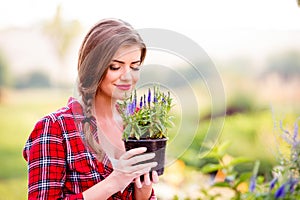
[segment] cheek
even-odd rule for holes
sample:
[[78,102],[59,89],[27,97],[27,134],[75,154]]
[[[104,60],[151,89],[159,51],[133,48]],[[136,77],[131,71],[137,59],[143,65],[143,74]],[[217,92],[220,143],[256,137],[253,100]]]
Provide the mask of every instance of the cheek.
[[140,72],[135,72],[137,73],[133,73],[132,77],[133,83],[135,83],[139,81],[140,77]]
[[108,71],[105,77],[105,82],[108,83],[113,82],[117,80],[118,80],[121,75],[120,73],[116,72],[114,72]]

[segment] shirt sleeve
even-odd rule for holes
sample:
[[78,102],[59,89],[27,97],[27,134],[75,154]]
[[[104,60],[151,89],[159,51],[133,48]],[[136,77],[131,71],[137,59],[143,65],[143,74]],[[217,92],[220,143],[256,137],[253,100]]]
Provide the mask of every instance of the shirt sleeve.
[[66,174],[66,164],[65,157],[66,159],[65,151],[61,129],[58,122],[49,117],[41,120],[37,123],[28,140],[25,146],[23,154],[24,158],[28,161],[28,200],[39,199],[83,199],[82,194],[71,195],[67,197],[64,195],[63,190]]
[[150,197],[149,200],[157,200],[157,198],[154,192],[154,189],[152,187],[152,192]]

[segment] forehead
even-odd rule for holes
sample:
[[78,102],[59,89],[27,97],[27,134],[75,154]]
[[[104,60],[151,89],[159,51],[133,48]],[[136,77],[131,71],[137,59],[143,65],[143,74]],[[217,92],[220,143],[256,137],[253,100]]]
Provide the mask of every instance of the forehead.
[[116,60],[123,59],[139,60],[141,56],[141,48],[137,45],[133,45],[131,46],[123,46],[119,48],[113,57],[113,59],[118,59]]

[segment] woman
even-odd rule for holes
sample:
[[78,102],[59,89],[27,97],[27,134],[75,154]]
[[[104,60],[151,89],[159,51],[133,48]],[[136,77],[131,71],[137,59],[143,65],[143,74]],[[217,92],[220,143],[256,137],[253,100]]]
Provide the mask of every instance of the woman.
[[[110,19],[105,19],[96,24],[88,33],[83,42],[79,53],[78,68],[78,89],[81,99],[70,98],[67,106],[43,118],[37,123],[28,140],[24,149],[24,157],[28,162],[28,171],[29,175],[28,182],[28,199],[35,199],[156,199],[151,184],[158,182],[158,177],[155,171],[150,178],[149,171],[158,164],[154,162],[138,163],[153,158],[155,154],[143,154],[147,148],[137,148],[126,152],[122,140],[122,120],[116,108],[116,101],[129,95],[139,79],[139,71],[146,54],[146,47],[139,35],[130,25],[120,20]],[[144,181],[139,180],[140,175],[144,175]]]

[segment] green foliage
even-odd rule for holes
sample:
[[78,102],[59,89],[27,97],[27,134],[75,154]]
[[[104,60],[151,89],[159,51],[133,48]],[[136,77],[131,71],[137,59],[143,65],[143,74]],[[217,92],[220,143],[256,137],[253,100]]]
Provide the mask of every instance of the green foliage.
[[[251,173],[247,172],[242,173],[238,173],[235,169],[236,166],[240,164],[251,162],[252,160],[248,158],[244,157],[232,157],[228,155],[228,149],[232,143],[228,141],[215,145],[212,149],[209,149],[205,152],[201,153],[199,156],[201,159],[206,158],[213,158],[219,162],[215,164],[208,163],[201,168],[202,173],[208,174],[209,173],[218,172],[224,174],[224,178],[213,183],[212,187],[218,187],[229,188],[235,192],[235,196],[237,197],[241,196],[241,192],[238,190],[238,186],[243,182],[247,181],[251,177]],[[209,194],[209,192],[202,189],[202,194]],[[218,196],[213,196],[209,195],[209,198],[215,198],[219,196],[219,193]]]
[[7,86],[8,84],[8,65],[5,58],[3,53],[0,50],[0,86]]
[[280,138],[279,145],[286,147],[286,151],[282,152],[278,151],[280,164],[278,168],[273,170],[273,179],[271,182],[261,183],[257,183],[256,174],[253,174],[253,178],[251,181],[255,187],[249,192],[252,196],[253,194],[259,199],[268,199],[272,200],[279,199],[283,199],[287,200],[292,199],[299,199],[300,197],[300,156],[299,158],[300,152],[299,125],[300,116],[295,122],[292,131],[289,131],[283,127],[281,120],[279,124],[280,130]]
[[253,95],[240,91],[230,97],[229,100],[226,110],[226,114],[229,115],[235,114],[238,113],[253,111],[255,106],[255,103]]
[[292,78],[295,77],[299,77],[300,75],[300,55],[298,51],[291,51],[283,54],[275,55],[272,59],[271,57],[270,63],[266,72],[267,73],[277,73],[283,80],[287,81]]
[[41,71],[34,71],[28,74],[28,75],[17,80],[15,84],[15,88],[19,89],[28,88],[46,88],[51,86],[50,80],[48,75]]
[[173,126],[172,117],[169,113],[171,109],[172,105],[172,99],[169,91],[167,95],[161,91],[156,85],[153,89],[153,100],[152,98],[152,94],[149,88],[147,99],[146,100],[146,95],[141,96],[139,106],[137,106],[137,95],[135,90],[129,99],[127,99],[118,103],[118,108],[123,120],[124,125],[123,138],[127,140],[129,138],[133,138],[137,139],[144,138],[167,138],[167,129]]
[[[218,160],[218,163],[214,164],[207,164],[202,167],[202,173],[211,173],[217,171],[222,172],[226,177],[215,182],[211,187],[220,187],[227,188],[234,191],[234,196],[230,199],[237,200],[247,199],[270,200],[282,199],[287,200],[300,198],[300,150],[299,127],[300,116],[294,124],[292,131],[289,131],[283,128],[282,121],[279,125],[281,131],[279,145],[286,148],[284,152],[279,152],[280,164],[278,168],[272,170],[273,176],[273,180],[270,182],[266,181],[264,177],[258,174],[259,170],[260,162],[256,161],[253,168],[252,173],[250,172],[239,173],[234,170],[236,165],[251,161],[247,158],[241,157],[226,159],[228,148],[231,144],[228,142],[224,142],[215,146],[209,151],[205,152],[200,155],[200,158],[206,157]],[[241,191],[238,186],[245,182],[249,183],[249,186],[248,190]],[[201,191],[203,195],[208,195],[208,198],[215,198],[215,196],[211,196],[208,191],[202,189]]]
[[64,21],[62,15],[62,10],[61,6],[58,6],[55,15],[51,21],[45,22],[44,26],[43,28],[47,35],[52,39],[54,47],[56,48],[59,57],[62,61],[65,58],[66,54],[74,39],[79,33],[81,28],[80,23],[76,20],[68,21]]
[[27,199],[27,165],[22,155],[22,151],[26,141],[36,122],[39,119],[44,115],[66,104],[67,98],[70,94],[70,91],[38,90],[24,90],[12,91],[10,90],[5,92],[5,96],[3,96],[3,100],[0,104],[0,156],[1,160],[0,169],[0,199],[6,200]]

